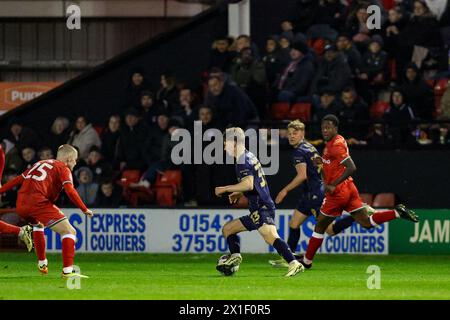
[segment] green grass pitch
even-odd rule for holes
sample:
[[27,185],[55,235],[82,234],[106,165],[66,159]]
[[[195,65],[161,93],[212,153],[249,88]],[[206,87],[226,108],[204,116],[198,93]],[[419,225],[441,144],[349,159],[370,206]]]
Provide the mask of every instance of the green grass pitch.
[[[314,268],[291,278],[283,277],[287,269],[273,269],[266,261],[277,256],[262,254],[243,254],[244,259],[239,272],[230,277],[221,276],[214,268],[219,254],[194,255],[188,254],[77,254],[76,263],[90,279],[81,279],[80,290],[69,290],[66,285],[66,281],[60,278],[61,256],[53,254],[48,256],[50,272],[47,276],[40,275],[35,265],[36,259],[33,254],[0,252],[0,299],[104,299],[247,299],[412,299],[450,299],[450,256],[420,256],[400,255],[378,256],[336,255],[320,255],[316,257]],[[381,290],[370,290],[366,287],[369,275],[366,271],[369,265],[378,265],[381,270]]]

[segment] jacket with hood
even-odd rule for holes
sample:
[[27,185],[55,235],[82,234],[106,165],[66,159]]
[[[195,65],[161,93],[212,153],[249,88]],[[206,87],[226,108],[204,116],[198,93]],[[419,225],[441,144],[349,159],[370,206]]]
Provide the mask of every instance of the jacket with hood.
[[[76,189],[84,203],[88,206],[94,205],[99,187],[98,183],[93,182],[93,174],[91,170],[87,167],[82,167],[76,171],[75,174],[79,183],[78,187]],[[84,171],[88,174],[89,178],[89,182],[87,183],[81,183],[79,179],[79,176],[82,171]]]

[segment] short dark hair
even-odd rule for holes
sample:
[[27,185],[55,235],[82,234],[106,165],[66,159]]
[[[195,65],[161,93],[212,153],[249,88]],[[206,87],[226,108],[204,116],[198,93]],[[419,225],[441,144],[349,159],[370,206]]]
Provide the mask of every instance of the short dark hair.
[[339,120],[336,116],[332,114],[328,114],[323,117],[321,122],[323,123],[324,121],[328,121],[332,122],[335,127],[339,127]]

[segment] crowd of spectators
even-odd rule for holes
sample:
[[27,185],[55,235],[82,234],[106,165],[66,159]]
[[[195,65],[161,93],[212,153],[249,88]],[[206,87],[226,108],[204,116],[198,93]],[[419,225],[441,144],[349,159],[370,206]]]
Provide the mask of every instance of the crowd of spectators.
[[[18,119],[12,119],[9,124],[9,134],[2,142],[6,155],[6,169],[3,183],[15,177],[38,160],[54,158],[59,144],[70,143],[79,150],[79,162],[74,172],[74,176],[78,191],[88,206],[115,207],[125,204],[119,183],[122,170],[139,170],[142,174],[140,181],[130,186],[150,188],[154,185],[158,173],[175,167],[183,172],[183,201],[187,204],[213,204],[214,166],[203,165],[175,166],[170,157],[174,142],[170,138],[178,128],[185,128],[192,132],[195,120],[201,120],[204,130],[211,128],[223,129],[229,126],[245,126],[271,122],[270,106],[276,102],[311,103],[312,113],[306,137],[320,141],[320,119],[327,114],[336,114],[341,122],[341,131],[351,144],[380,146],[384,145],[427,144],[450,145],[449,123],[435,123],[435,120],[450,120],[450,85],[442,96],[439,114],[436,110],[435,96],[428,79],[449,78],[448,53],[450,11],[448,1],[422,0],[363,1],[313,0],[300,0],[296,16],[282,22],[278,33],[268,36],[264,48],[259,48],[247,34],[234,38],[227,36],[218,37],[212,45],[208,67],[202,91],[179,82],[172,71],[161,74],[159,88],[152,88],[143,69],[135,68],[129,71],[122,112],[111,115],[104,126],[93,125],[86,116],[80,116],[72,123],[65,117],[56,118],[48,133],[42,139]],[[368,29],[367,24],[367,6],[378,3],[382,9],[382,29]],[[370,107],[380,99],[390,104],[380,118],[372,119]],[[2,196],[2,202],[14,203],[16,194],[12,191]]]

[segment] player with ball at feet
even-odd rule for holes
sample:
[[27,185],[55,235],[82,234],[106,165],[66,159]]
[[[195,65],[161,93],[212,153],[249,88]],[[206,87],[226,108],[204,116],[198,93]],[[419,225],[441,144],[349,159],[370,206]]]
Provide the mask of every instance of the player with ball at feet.
[[242,128],[228,128],[225,133],[224,149],[226,153],[236,159],[236,163],[235,170],[239,183],[233,185],[216,187],[214,193],[218,196],[228,193],[230,203],[236,203],[238,199],[244,195],[248,198],[250,214],[231,221],[224,225],[222,229],[223,234],[228,244],[231,255],[220,258],[216,269],[220,272],[226,275],[230,275],[237,271],[242,260],[239,241],[237,234],[244,231],[250,231],[257,230],[268,244],[274,247],[277,251],[289,264],[289,268],[286,277],[294,276],[304,269],[302,265],[297,261],[285,241],[280,238],[277,231],[274,220],[275,214],[275,205],[271,197],[268,185],[260,162],[252,153],[245,149],[245,137]]

